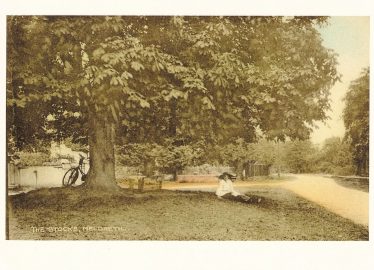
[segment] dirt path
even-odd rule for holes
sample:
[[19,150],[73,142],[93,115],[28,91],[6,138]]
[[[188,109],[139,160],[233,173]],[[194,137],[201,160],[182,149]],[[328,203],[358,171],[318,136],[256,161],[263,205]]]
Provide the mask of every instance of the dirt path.
[[[330,211],[361,225],[368,226],[369,216],[369,194],[366,192],[356,190],[339,185],[332,179],[326,177],[315,175],[292,175],[293,180],[272,183],[270,182],[261,183],[239,182],[234,185],[242,192],[248,188],[256,186],[267,187],[279,187],[287,189],[308,200],[318,204],[324,207]],[[204,183],[198,184],[189,183],[181,186],[175,185],[164,187],[167,189],[192,190],[214,191],[217,185],[213,183],[203,184]]]
[[283,182],[282,187],[286,188],[301,196],[322,206],[329,210],[358,224],[368,226],[369,216],[369,193],[348,188],[339,185],[332,179],[320,176],[312,175],[295,175],[298,179],[295,181]]

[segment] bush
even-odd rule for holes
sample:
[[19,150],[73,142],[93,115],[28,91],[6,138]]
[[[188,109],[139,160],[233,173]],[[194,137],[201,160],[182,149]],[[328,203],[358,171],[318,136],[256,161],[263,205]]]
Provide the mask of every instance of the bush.
[[52,161],[50,159],[50,158],[49,154],[41,152],[18,152],[18,156],[20,157],[20,165],[23,166],[39,166],[43,165],[43,163]]
[[342,176],[352,175],[355,174],[355,170],[354,166],[350,165],[346,165],[348,166],[336,167],[332,169],[332,174]]
[[89,150],[88,145],[80,144],[82,143],[77,143],[73,142],[73,141],[72,137],[68,137],[70,138],[66,138],[63,143],[65,144],[65,146],[69,148],[73,151],[79,152],[83,152],[88,153]]
[[184,145],[176,146],[169,142],[167,145],[161,145],[153,143],[133,144],[129,144],[118,146],[116,150],[118,159],[118,164],[137,167],[141,173],[147,176],[152,176],[154,172],[173,173],[175,170],[180,171],[199,157],[199,151],[191,145]]
[[69,162],[74,163],[75,161],[75,160],[74,156],[67,154],[57,154],[54,159],[58,161],[58,160],[63,159],[67,159]]

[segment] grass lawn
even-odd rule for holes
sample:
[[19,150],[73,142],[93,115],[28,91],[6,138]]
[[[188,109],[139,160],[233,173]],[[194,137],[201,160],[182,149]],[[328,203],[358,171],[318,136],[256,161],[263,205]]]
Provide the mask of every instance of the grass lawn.
[[199,192],[190,192],[159,190],[133,194],[126,190],[117,194],[88,193],[85,189],[78,187],[54,188],[37,190],[9,197],[8,203],[9,229],[9,239],[71,239],[94,240],[102,239],[129,240],[368,240],[369,236],[367,228],[353,223],[297,196],[291,192],[277,187],[268,188],[254,187],[246,194],[263,199],[258,203],[246,204],[218,199],[213,193]]
[[354,189],[365,192],[369,192],[369,179],[365,178],[351,178],[353,177],[340,178],[336,177],[332,179],[334,179],[336,183],[342,186],[349,188]]

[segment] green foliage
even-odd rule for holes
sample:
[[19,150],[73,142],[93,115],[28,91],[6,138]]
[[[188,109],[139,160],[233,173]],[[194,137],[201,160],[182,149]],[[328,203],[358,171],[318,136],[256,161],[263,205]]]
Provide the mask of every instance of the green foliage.
[[150,163],[155,170],[155,160],[157,156],[159,156],[162,149],[156,144],[150,143],[148,144],[129,144],[117,147],[117,161],[122,165],[128,166],[141,167],[141,172],[146,174],[146,166]]
[[142,174],[147,176],[151,176],[158,172],[168,173],[172,173],[176,170],[179,171],[189,165],[195,165],[197,160],[200,158],[202,153],[196,145],[186,145],[176,146],[170,143],[165,146],[153,143],[146,143],[142,144],[130,144],[124,145],[118,148],[118,160],[122,165],[139,167]]
[[253,143],[254,153],[254,158],[251,159],[258,161],[260,163],[267,165],[273,165],[276,161],[278,157],[276,156],[280,154],[277,151],[277,146],[275,142],[263,139],[258,142],[254,144]]
[[[161,118],[170,117],[169,104],[176,100],[179,119],[179,133],[201,134],[210,130],[208,137],[217,133],[217,139],[225,139],[227,133],[241,137],[244,133],[253,138],[256,125],[270,138],[307,137],[310,131],[308,124],[326,118],[325,111],[328,107],[328,90],[338,78],[335,68],[336,63],[335,54],[321,46],[321,39],[314,25],[326,19],[308,17],[285,20],[281,17],[10,17],[8,30],[11,34],[7,45],[12,53],[10,59],[15,60],[22,55],[24,65],[20,66],[9,60],[8,70],[18,74],[17,84],[8,88],[18,92],[17,85],[24,86],[24,90],[17,93],[16,98],[9,94],[8,105],[25,106],[30,100],[41,100],[48,102],[55,98],[67,100],[76,107],[69,109],[88,113],[115,122],[138,119],[140,115],[156,113],[161,106],[165,111],[161,113]],[[208,126],[202,133],[198,127]]]
[[48,155],[50,155],[50,145],[49,141],[36,139],[33,144],[29,144],[25,146],[21,152],[30,152],[34,153],[37,152],[44,153]]
[[[326,112],[329,107],[329,89],[339,78],[336,69],[336,55],[331,50],[324,48],[315,25],[324,23],[326,19],[318,17],[297,17],[287,20],[281,17],[211,17],[77,16],[9,16],[8,24],[7,106],[11,124],[17,126],[26,123],[17,121],[17,112],[32,116],[30,124],[35,126],[30,132],[41,139],[62,140],[71,135],[75,143],[87,144],[88,120],[100,119],[117,125],[117,141],[120,145],[137,144],[144,146],[131,146],[123,161],[129,164],[142,164],[144,173],[153,170],[148,168],[154,159],[154,166],[166,171],[179,170],[188,164],[202,164],[205,157],[218,152],[222,162],[240,167],[244,160],[258,159],[270,164],[274,161],[270,145],[257,150],[250,144],[256,141],[259,129],[267,139],[308,138],[314,121],[327,119]],[[15,137],[30,138],[27,130],[19,129]],[[53,115],[54,121],[46,121],[49,115]],[[204,142],[202,147],[195,147],[197,142]],[[214,145],[223,145],[221,149],[215,149]],[[25,139],[25,144],[33,141]]]
[[213,147],[213,151],[207,154],[207,160],[212,163],[218,165],[223,165],[233,167],[237,174],[240,179],[244,177],[242,172],[247,164],[255,162],[260,163],[266,166],[270,166],[275,163],[276,155],[274,150],[275,148],[275,143],[267,140],[263,139],[256,143],[250,143],[246,142],[242,139],[237,139],[235,142]]
[[246,162],[254,159],[254,153],[253,144],[247,143],[242,139],[237,139],[235,142],[220,146],[217,146],[215,150],[216,151],[216,155],[220,164],[231,166],[237,169],[238,167],[244,165],[242,164]]
[[287,168],[290,172],[295,173],[303,173],[312,172],[314,168],[316,162],[318,150],[309,140],[302,141],[300,140],[296,140],[294,141],[289,141],[285,143],[283,147],[282,152],[283,167]]
[[170,173],[174,173],[176,170],[177,172],[181,170],[185,167],[192,164],[195,157],[195,151],[191,145],[184,145],[180,146],[168,146],[158,158],[157,163],[160,169],[165,172]]
[[276,157],[276,153],[275,148],[276,146],[274,142],[263,139],[256,143],[248,143],[241,139],[237,139],[234,143],[230,143],[225,145],[215,147],[214,152],[215,157],[209,159],[214,160],[214,159],[220,164],[236,167],[240,164],[245,163],[249,161],[255,161],[267,165],[272,165],[275,161]]
[[42,163],[48,162],[50,161],[50,157],[49,154],[42,152],[28,152],[22,151],[17,153],[20,159],[20,165],[23,166],[41,166],[44,164]]
[[369,156],[369,73],[370,75],[369,68],[365,68],[360,77],[352,82],[345,97],[346,104],[343,113],[343,118],[346,130],[346,138],[350,143],[353,150],[353,156],[357,174],[368,174]]
[[303,142],[299,140],[286,142],[280,145],[279,149],[280,153],[280,164],[283,169],[295,173],[323,173],[337,175],[351,175],[354,173],[353,166],[352,152],[350,146],[346,141],[342,141],[340,137],[333,137],[326,139],[321,148],[314,145],[308,140]]
[[78,142],[79,143],[74,142],[72,137],[71,137],[64,139],[63,143],[66,147],[71,149],[72,151],[83,152],[88,152],[88,146]]
[[343,141],[338,137],[333,137],[325,140],[325,141],[318,155],[317,166],[318,171],[320,172],[337,175],[352,175],[354,172],[353,167],[353,163],[351,150],[349,145],[347,142]]

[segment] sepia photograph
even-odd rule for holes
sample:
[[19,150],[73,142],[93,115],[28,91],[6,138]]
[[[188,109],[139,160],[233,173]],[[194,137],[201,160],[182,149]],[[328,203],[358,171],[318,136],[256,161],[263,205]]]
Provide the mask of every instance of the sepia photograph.
[[4,89],[1,97],[2,119],[0,170],[4,182],[0,187],[0,269],[67,269],[98,270],[119,268],[177,270],[206,269],[252,269],[329,270],[374,269],[372,229],[374,205],[369,177],[372,173],[370,142],[370,72],[373,38],[372,3],[368,0],[343,1],[249,0],[214,1],[210,0],[171,1],[167,0],[75,0],[53,1],[6,0],[0,3],[1,67],[0,76]]
[[369,35],[370,17],[359,16],[77,16],[7,15],[6,23],[6,240],[170,240],[301,241],[369,241]]

